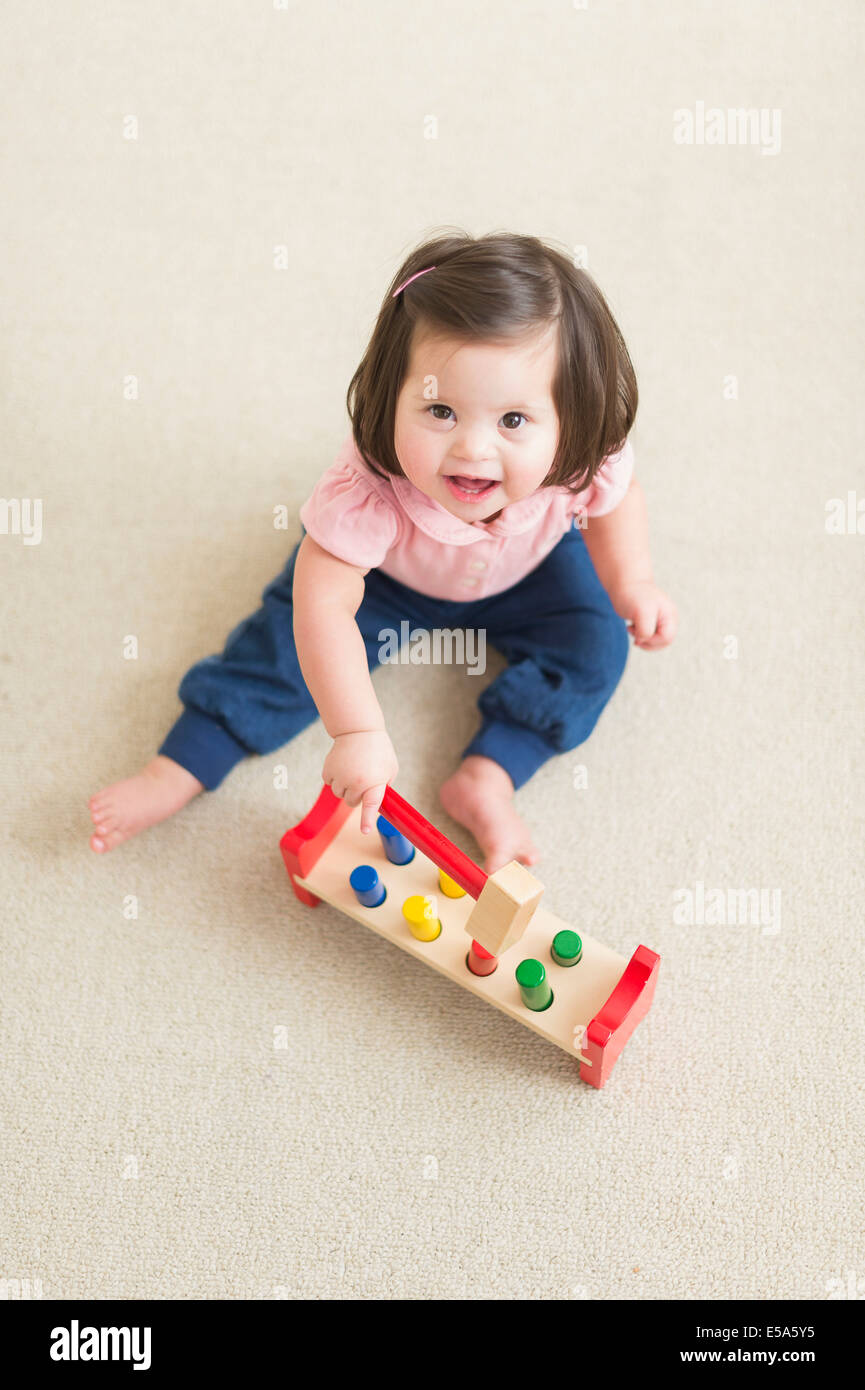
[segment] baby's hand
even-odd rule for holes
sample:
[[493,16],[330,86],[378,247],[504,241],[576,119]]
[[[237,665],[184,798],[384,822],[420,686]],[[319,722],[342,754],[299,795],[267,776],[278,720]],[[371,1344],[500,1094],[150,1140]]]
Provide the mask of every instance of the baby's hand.
[[671,643],[677,631],[677,610],[671,599],[651,581],[642,581],[616,594],[613,603],[616,611],[628,624],[635,645],[648,650],[663,647]]
[[397,774],[398,764],[393,745],[384,729],[347,733],[336,736],[323,766],[322,777],[325,784],[330,785],[334,794],[352,806],[362,803],[361,829],[364,834],[372,831],[387,783]]

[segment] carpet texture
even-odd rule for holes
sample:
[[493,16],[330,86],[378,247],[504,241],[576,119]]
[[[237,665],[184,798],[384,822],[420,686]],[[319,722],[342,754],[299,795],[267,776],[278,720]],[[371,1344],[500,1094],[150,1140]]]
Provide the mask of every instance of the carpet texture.
[[[5,6],[2,301],[2,929],[2,1295],[95,1298],[778,1299],[862,1296],[863,1013],[858,1000],[863,889],[862,598],[865,500],[859,403],[863,345],[861,4],[639,2],[418,4],[70,3]],[[179,711],[178,680],[250,611],[301,533],[296,512],[348,429],[343,398],[390,277],[411,245],[444,226],[537,233],[584,251],[632,350],[642,398],[632,441],[648,502],[655,576],[679,607],[680,634],[668,650],[631,653],[623,682],[587,745],[547,764],[517,797],[544,846],[538,872],[553,910],[626,955],[641,941],[663,955],[656,1000],[601,1093],[581,1084],[567,1055],[326,907],[307,911],[292,896],[277,841],[314,801],[328,742],[320,723],[273,756],[251,759],[175,818],[102,858],[89,851],[88,796],[149,760]],[[437,790],[476,726],[477,690],[502,666],[494,656],[483,682],[454,667],[380,669],[374,680],[401,762],[397,788],[469,851],[475,846],[437,807]],[[705,139],[712,107],[764,113],[749,141]],[[714,889],[763,903],[756,920],[698,909]]]

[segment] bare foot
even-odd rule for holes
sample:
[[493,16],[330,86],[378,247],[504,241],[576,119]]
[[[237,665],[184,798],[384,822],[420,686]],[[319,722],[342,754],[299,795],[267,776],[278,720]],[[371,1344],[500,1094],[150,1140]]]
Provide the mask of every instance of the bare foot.
[[158,754],[141,772],[130,778],[110,785],[91,797],[88,802],[96,833],[90,838],[90,847],[99,854],[110,850],[136,834],[176,813],[204,788],[201,782],[172,759]]
[[464,759],[459,769],[441,786],[440,799],[444,808],[452,818],[470,830],[486,856],[484,867],[488,874],[514,859],[530,867],[541,857],[532,840],[531,833],[513,806],[514,787],[510,777],[499,764],[483,756],[472,755]]

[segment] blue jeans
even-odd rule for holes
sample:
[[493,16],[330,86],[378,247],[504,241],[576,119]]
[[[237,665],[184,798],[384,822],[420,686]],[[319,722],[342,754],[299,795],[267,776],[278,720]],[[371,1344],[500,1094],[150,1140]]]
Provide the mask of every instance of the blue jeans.
[[[479,695],[480,727],[461,755],[481,754],[501,764],[518,789],[549,758],[578,746],[588,738],[623,674],[629,650],[629,635],[600,581],[578,528],[570,530],[535,570],[505,592],[468,602],[430,598],[373,569],[366,574],[364,598],[356,614],[370,669],[378,665],[381,628],[399,629],[405,619],[412,629],[485,629],[487,640],[509,664]],[[232,630],[222,653],[199,660],[182,679],[178,692],[185,709],[158,751],[189,770],[209,791],[217,787],[235,764],[251,753],[267,755],[285,744],[319,717],[298,663],[292,624],[292,581],[299,542],[282,572],[264,589],[261,607]]]

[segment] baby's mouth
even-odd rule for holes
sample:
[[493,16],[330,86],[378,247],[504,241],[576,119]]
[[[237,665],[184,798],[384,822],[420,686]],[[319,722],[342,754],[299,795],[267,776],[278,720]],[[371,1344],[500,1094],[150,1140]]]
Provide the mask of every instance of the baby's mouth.
[[453,495],[460,501],[474,501],[487,498],[494,489],[499,485],[498,480],[474,477],[467,475],[445,475],[445,481]]

